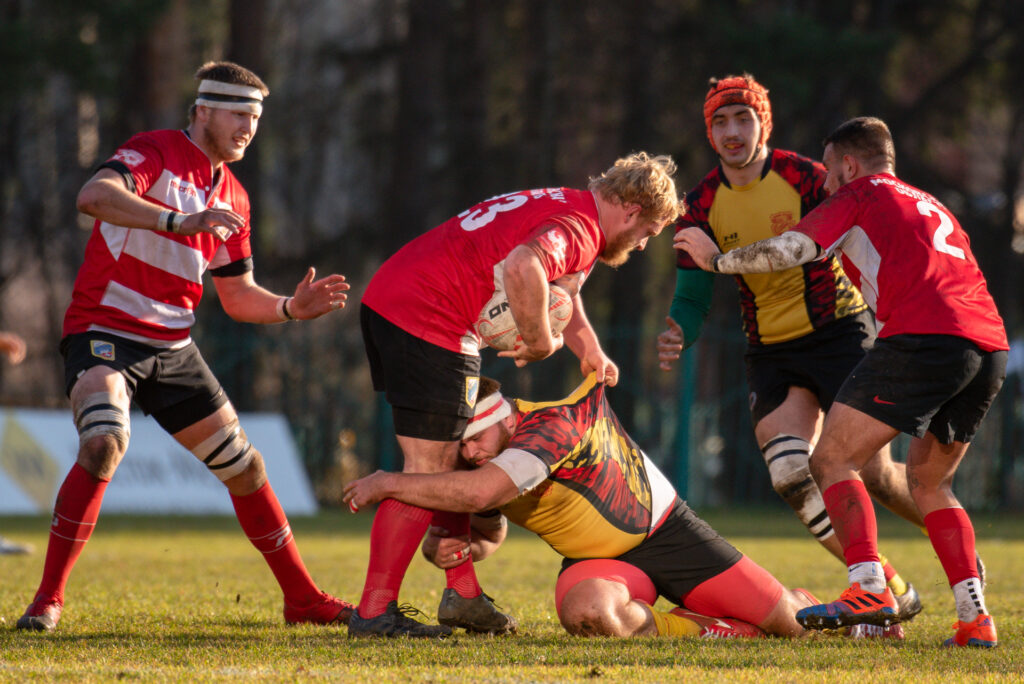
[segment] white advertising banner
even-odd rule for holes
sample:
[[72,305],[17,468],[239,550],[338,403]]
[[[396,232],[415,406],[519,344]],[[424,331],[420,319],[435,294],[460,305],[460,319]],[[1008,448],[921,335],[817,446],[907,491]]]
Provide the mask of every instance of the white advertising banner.
[[[103,512],[197,514],[234,513],[230,497],[222,483],[197,459],[172,438],[150,417],[134,411],[131,416],[131,437],[127,453],[106,491],[103,504]],[[0,514],[37,514],[50,512],[60,485],[77,458],[78,436],[69,411],[20,409],[0,409]],[[280,414],[244,413],[240,415],[241,424],[252,443],[263,455],[269,480],[286,513],[290,515],[311,515],[317,511],[317,504],[285,419]]]

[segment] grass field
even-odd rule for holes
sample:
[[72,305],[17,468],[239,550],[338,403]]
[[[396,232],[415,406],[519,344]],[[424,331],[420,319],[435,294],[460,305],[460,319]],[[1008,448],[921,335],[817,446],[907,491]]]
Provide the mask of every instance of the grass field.
[[[478,566],[483,587],[520,620],[522,633],[513,639],[460,635],[442,642],[349,640],[345,629],[283,625],[279,592],[258,553],[247,543],[233,518],[124,517],[104,516],[71,578],[63,620],[54,634],[24,634],[12,629],[40,579],[48,520],[41,518],[0,518],[0,533],[37,546],[35,555],[0,559],[0,681],[225,680],[389,682],[393,681],[476,682],[588,680],[654,682],[719,681],[852,682],[1022,681],[1024,672],[1024,516],[974,515],[980,549],[989,569],[987,602],[997,621],[1001,645],[992,651],[939,648],[955,618],[951,593],[925,536],[891,517],[881,518],[882,550],[921,593],[926,610],[907,626],[904,643],[855,642],[836,637],[801,640],[722,641],[687,639],[578,639],[564,635],[553,612],[553,585],[560,558],[533,536],[516,529],[500,553]],[[738,513],[709,512],[704,516],[731,541],[790,586],[805,586],[822,598],[833,599],[845,585],[844,569],[808,538],[789,513],[761,510]],[[371,516],[332,512],[291,521],[309,569],[325,590],[355,601],[365,573]],[[417,556],[403,587],[402,597],[433,615],[443,588],[443,574]]]

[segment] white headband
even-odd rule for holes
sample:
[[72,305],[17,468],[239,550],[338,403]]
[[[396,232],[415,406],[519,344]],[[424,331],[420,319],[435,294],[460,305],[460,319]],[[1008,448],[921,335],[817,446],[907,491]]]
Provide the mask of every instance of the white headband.
[[205,79],[200,82],[196,104],[209,107],[249,113],[260,115],[262,111],[263,95],[260,89],[250,86],[226,83],[213,80]]
[[468,439],[511,415],[512,409],[510,404],[501,394],[497,392],[477,402],[474,411],[474,415],[470,419],[463,435],[462,440]]

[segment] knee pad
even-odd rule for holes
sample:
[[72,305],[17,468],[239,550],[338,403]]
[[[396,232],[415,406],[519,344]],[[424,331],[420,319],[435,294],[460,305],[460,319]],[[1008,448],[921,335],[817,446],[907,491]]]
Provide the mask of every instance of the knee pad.
[[808,441],[794,435],[778,434],[761,447],[775,491],[792,507],[801,521],[820,542],[835,533],[827,514],[821,493],[809,470],[810,445]]
[[191,450],[194,455],[207,466],[210,471],[222,481],[227,480],[243,472],[249,465],[255,456],[255,450],[247,438],[236,420],[223,427]]
[[108,392],[97,392],[86,397],[77,408],[74,418],[77,430],[80,437],[80,448],[89,440],[98,436],[109,435],[116,440],[122,451],[126,450],[130,436],[130,424],[127,412],[115,404],[112,395]]

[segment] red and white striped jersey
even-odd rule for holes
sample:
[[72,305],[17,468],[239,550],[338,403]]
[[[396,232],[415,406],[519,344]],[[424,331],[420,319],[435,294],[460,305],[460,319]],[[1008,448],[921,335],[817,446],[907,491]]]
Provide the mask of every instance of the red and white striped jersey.
[[108,332],[156,346],[175,347],[187,343],[196,308],[203,293],[202,276],[207,269],[217,269],[236,262],[243,262],[231,275],[240,275],[251,268],[249,195],[224,164],[215,183],[211,160],[182,130],[164,130],[139,133],[123,144],[103,166],[120,171],[130,189],[153,204],[190,214],[216,207],[232,210],[247,219],[244,228],[224,242],[207,232],[187,237],[162,231],[127,228],[96,220],[64,320],[63,335],[91,331]]

